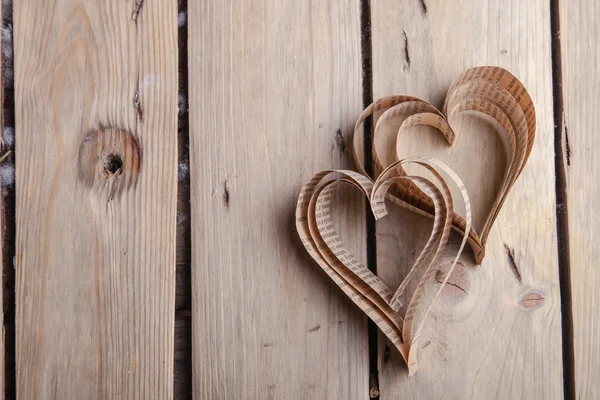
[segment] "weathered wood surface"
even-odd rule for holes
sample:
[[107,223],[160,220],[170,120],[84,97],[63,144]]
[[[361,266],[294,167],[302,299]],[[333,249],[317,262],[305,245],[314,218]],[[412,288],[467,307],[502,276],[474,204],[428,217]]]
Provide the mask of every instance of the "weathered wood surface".
[[16,310],[16,374],[18,398],[119,398],[162,399],[173,398],[173,357],[177,159],[177,2],[173,0],[117,1],[54,0],[14,2],[16,124],[18,131],[17,167]]
[[[304,2],[208,0],[188,3],[189,93],[191,168],[193,317],[194,399],[221,398],[364,398],[368,392],[367,320],[307,255],[294,229],[295,202],[300,188],[318,169],[352,167],[350,141],[354,122],[362,107],[359,1]],[[341,226],[357,231],[345,240],[360,257],[364,257],[364,204],[357,195],[344,202],[346,208],[338,214]]]
[[[189,0],[188,54],[178,59],[189,64],[190,176],[177,183],[177,151],[184,159],[188,142],[177,139],[177,0],[116,1],[15,1],[14,20],[16,68],[17,181],[16,186],[16,386],[18,398],[189,398],[191,374],[194,398],[365,398],[370,393],[367,320],[306,254],[294,229],[294,206],[300,186],[318,170],[353,167],[350,148],[353,124],[363,106],[360,1],[301,2]],[[475,268],[468,252],[428,319],[418,373],[410,379],[401,358],[380,333],[377,360],[381,398],[562,398],[563,376],[555,198],[549,1],[503,1],[381,0],[370,2],[374,99],[391,94],[417,95],[440,107],[450,82],[467,67],[497,64],[512,71],[528,87],[537,108],[538,131],[533,153],[491,232],[483,265]],[[594,175],[600,168],[596,135],[597,27],[600,6],[590,0],[578,5],[560,0],[565,125],[564,129],[570,236],[558,244],[571,247],[576,389],[580,399],[594,398],[600,389],[596,378],[600,354],[596,295],[600,280],[593,261],[600,256],[592,241],[599,226],[593,212],[600,207]],[[451,149],[431,129],[417,128],[403,139],[404,155],[427,154],[446,160],[467,182],[479,228],[499,184],[504,151],[494,125],[472,114],[451,121],[461,134]],[[428,220],[391,206],[390,215],[376,224],[378,273],[390,287],[396,287],[413,263],[432,226]],[[365,201],[346,191],[335,219],[347,245],[365,260]],[[4,392],[4,361],[0,356],[0,393]],[[193,371],[189,371],[189,352],[193,352]]]
[[[428,320],[420,356],[421,369],[410,379],[399,353],[387,349],[385,336],[379,335],[379,385],[382,399],[413,398],[496,398],[562,398],[562,375],[560,298],[557,270],[557,246],[555,213],[549,1],[468,1],[459,5],[443,1],[408,1],[382,0],[372,3],[373,82],[374,98],[395,94],[405,94],[424,98],[441,108],[446,91],[452,80],[467,68],[484,65],[499,65],[512,71],[528,88],[536,105],[538,129],[535,146],[527,165],[508,197],[488,240],[486,257],[481,267],[473,267],[471,257],[465,256]],[[405,155],[432,155],[447,161],[465,181],[473,202],[475,227],[479,228],[497,190],[505,163],[502,144],[492,125],[474,115],[456,118],[453,122],[459,132],[457,141],[450,149],[436,132],[423,127],[402,139]],[[392,287],[396,287],[418,255],[428,236],[432,225],[430,221],[402,210],[396,210],[377,224],[378,274]],[[517,269],[521,278],[517,279],[512,267]],[[431,293],[438,283],[431,282]]]
[[600,98],[597,82],[600,75],[600,55],[598,49],[600,6],[599,2],[588,0],[576,4],[560,1],[560,35],[562,51],[562,64],[564,112],[563,139],[567,185],[569,238],[573,318],[576,391],[577,397],[583,399],[597,398],[600,388],[598,373],[600,366],[600,323],[598,319],[600,302],[600,273],[597,265],[600,254],[597,236],[600,229],[598,214],[600,207],[600,188],[597,182],[600,171],[600,139],[597,132],[600,121],[597,108]]

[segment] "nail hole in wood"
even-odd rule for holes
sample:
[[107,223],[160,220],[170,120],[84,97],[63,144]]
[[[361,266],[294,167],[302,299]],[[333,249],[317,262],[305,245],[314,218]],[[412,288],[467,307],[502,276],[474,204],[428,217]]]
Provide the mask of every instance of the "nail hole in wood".
[[123,162],[120,156],[116,154],[108,154],[104,159],[103,163],[105,172],[110,175],[113,175],[121,172],[123,166]]

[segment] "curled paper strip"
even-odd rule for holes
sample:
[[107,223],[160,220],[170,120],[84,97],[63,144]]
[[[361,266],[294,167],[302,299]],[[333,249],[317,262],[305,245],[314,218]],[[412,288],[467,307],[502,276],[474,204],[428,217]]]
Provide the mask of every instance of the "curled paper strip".
[[[304,185],[299,195],[296,212],[296,227],[307,251],[334,281],[378,326],[400,352],[408,366],[410,376],[418,369],[417,355],[419,339],[428,314],[454,269],[465,246],[468,241],[478,262],[483,259],[488,234],[508,193],[521,171],[530,153],[535,133],[535,110],[529,95],[521,83],[509,72],[497,67],[482,67],[469,70],[457,78],[449,89],[442,113],[423,100],[406,96],[394,96],[381,99],[367,107],[356,124],[354,139],[354,154],[361,173],[345,170],[328,170],[318,173]],[[504,129],[503,137],[507,146],[507,167],[502,184],[480,235],[473,230],[469,197],[462,181],[454,171],[441,161],[428,157],[414,157],[398,160],[399,137],[414,125],[426,125],[438,128],[451,146],[456,136],[448,121],[454,115],[464,111],[479,111],[496,119]],[[341,183],[357,188],[367,198],[375,218],[379,219],[387,215],[386,199],[416,212],[433,217],[434,222],[431,234],[415,263],[399,287],[394,292],[389,288],[346,248],[332,221],[331,202],[335,189]],[[440,286],[426,309],[417,315],[427,285],[435,276],[452,228],[461,234],[462,240]],[[377,177],[374,181],[365,173],[362,161],[364,135],[363,122],[374,113],[380,114],[374,130],[373,151]],[[409,282],[421,277],[402,318],[400,312],[403,305],[400,299],[405,295]],[[411,163],[427,168],[433,178],[405,174],[404,166]],[[463,217],[456,212],[449,182],[459,189],[465,212]],[[383,128],[389,119],[400,114],[405,117],[397,132]],[[395,150],[393,159],[389,160],[380,157],[391,144]]]

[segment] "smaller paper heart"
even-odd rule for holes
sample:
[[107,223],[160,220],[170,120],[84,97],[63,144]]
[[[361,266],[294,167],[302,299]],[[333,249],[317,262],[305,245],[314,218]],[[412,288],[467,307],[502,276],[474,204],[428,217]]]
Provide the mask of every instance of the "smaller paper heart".
[[[425,290],[425,286],[436,274],[438,261],[448,241],[454,213],[454,205],[450,189],[441,173],[446,174],[461,190],[466,211],[466,228],[469,232],[471,221],[470,203],[464,186],[458,177],[449,167],[437,160],[426,158],[413,158],[396,162],[386,169],[375,182],[364,176],[352,171],[323,171],[316,175],[303,187],[299,196],[296,213],[296,226],[305,247],[309,253],[342,290],[374,321],[398,349],[408,364],[410,376],[417,370],[417,343],[431,305],[419,322],[415,324],[415,314]],[[399,180],[409,181],[422,187],[425,195],[434,203],[434,222],[431,236],[410,272],[397,290],[393,292],[359,260],[347,249],[334,226],[331,217],[332,198],[335,188],[341,183],[349,184],[362,192],[368,199],[377,220],[388,214],[385,203],[386,195],[391,186]],[[434,175],[436,182],[417,176],[400,176],[396,167],[407,163],[416,163],[425,167]],[[417,275],[422,275],[403,318],[399,313],[401,305],[399,299],[409,282]],[[454,260],[444,279],[444,283],[448,280],[467,241],[467,235],[463,235],[463,240]],[[342,175],[333,179],[325,179],[335,173]],[[434,302],[442,289],[442,284],[434,297]]]

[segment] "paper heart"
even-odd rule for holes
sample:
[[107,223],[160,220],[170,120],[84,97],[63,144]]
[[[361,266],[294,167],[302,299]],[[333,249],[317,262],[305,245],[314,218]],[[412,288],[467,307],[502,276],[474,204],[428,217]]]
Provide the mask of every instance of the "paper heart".
[[[410,376],[417,370],[418,341],[427,316],[453,270],[468,240],[478,261],[483,258],[486,238],[509,190],[520,173],[531,150],[535,133],[535,112],[530,98],[522,84],[507,71],[492,66],[468,70],[451,85],[442,113],[424,101],[413,97],[401,96],[386,97],[367,107],[356,124],[354,143],[355,158],[362,174],[351,171],[322,171],[305,184],[299,195],[296,213],[296,227],[304,245],[308,252],[343,291],[371,318],[398,349],[407,363]],[[483,112],[493,117],[504,127],[509,149],[507,168],[503,182],[483,229],[481,239],[472,229],[469,197],[461,180],[446,164],[432,158],[420,157],[392,161],[385,169],[374,147],[374,158],[379,174],[375,182],[365,175],[362,162],[364,132],[362,126],[367,117],[382,110],[374,132],[377,138],[378,128],[394,115],[407,115],[396,136],[412,126],[421,124],[435,127],[443,133],[450,145],[456,137],[445,117],[467,110]],[[338,183],[351,184],[368,198],[376,220],[387,215],[385,199],[422,214],[433,216],[434,222],[431,235],[412,268],[394,293],[346,248],[332,223],[331,212],[331,198]],[[416,325],[415,317],[427,283],[432,280],[437,270],[439,259],[446,245],[452,226],[463,235],[462,242],[450,267],[429,306]],[[409,282],[420,274],[421,278],[410,300],[404,318],[398,313],[402,305],[399,300]],[[416,163],[428,169],[433,175],[433,182],[421,176],[406,176],[402,164]],[[448,177],[460,190],[465,210],[464,218],[455,212],[452,194],[447,182]],[[341,176],[334,179],[324,180],[329,175],[337,172]]]
[[[451,85],[447,93],[442,113],[423,99],[407,96],[393,96],[381,98],[364,110],[356,124],[353,142],[355,161],[360,172],[366,175],[363,162],[364,148],[364,120],[376,113],[381,113],[374,130],[372,150],[376,176],[391,162],[382,158],[377,150],[382,147],[381,143],[392,143],[395,149],[396,161],[401,142],[396,140],[409,129],[416,125],[425,125],[433,127],[442,133],[449,145],[453,144],[457,134],[452,130],[448,120],[457,114],[466,111],[476,111],[492,116],[503,128],[503,138],[508,149],[507,165],[502,184],[481,232],[477,233],[473,228],[469,235],[469,241],[478,264],[483,260],[485,253],[485,245],[492,226],[509,192],[522,170],[530,154],[534,142],[536,126],[535,108],[530,96],[522,83],[508,71],[498,67],[476,67],[468,70],[459,76]],[[431,216],[433,212],[433,205],[416,185],[407,182],[394,185],[389,196],[390,200],[404,207],[425,215]],[[382,134],[383,127],[389,119],[401,115],[406,117],[395,136],[391,139]],[[464,233],[464,219],[457,214],[453,218],[453,226]],[[400,173],[405,174],[401,168]]]
[[[376,181],[352,171],[322,171],[305,184],[300,193],[296,213],[296,226],[305,247],[309,253],[334,281],[379,327],[399,350],[407,363],[410,376],[417,370],[418,341],[426,318],[433,303],[439,295],[453,270],[467,241],[467,235],[463,235],[463,240],[447,273],[432,302],[418,324],[415,323],[415,315],[425,290],[425,286],[437,273],[437,262],[445,247],[451,230],[454,205],[450,189],[440,172],[445,173],[461,190],[466,212],[465,220],[466,230],[470,230],[471,220],[470,203],[464,186],[458,177],[449,167],[437,160],[428,158],[413,158],[396,162],[384,171]],[[347,249],[333,225],[331,215],[331,200],[336,186],[340,183],[349,184],[360,190],[368,199],[377,220],[387,215],[385,200],[387,191],[399,180],[409,181],[423,186],[425,194],[434,204],[434,222],[431,235],[412,269],[397,290],[393,292]],[[436,183],[420,176],[399,176],[396,167],[409,162],[420,164],[433,173]],[[398,301],[408,282],[418,274],[423,275],[413,294],[404,317],[400,316],[399,311],[402,304]],[[324,178],[337,172],[342,176],[328,181]]]

